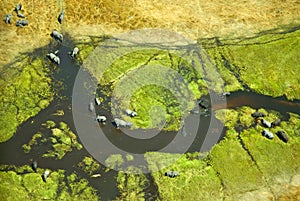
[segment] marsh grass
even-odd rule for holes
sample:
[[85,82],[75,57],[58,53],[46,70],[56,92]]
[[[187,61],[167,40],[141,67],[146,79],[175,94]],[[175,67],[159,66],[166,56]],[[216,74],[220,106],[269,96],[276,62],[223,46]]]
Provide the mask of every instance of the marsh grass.
[[1,91],[0,102],[0,142],[4,142],[11,138],[16,131],[18,125],[22,123],[32,116],[36,115],[40,111],[49,105],[53,98],[53,93],[51,89],[51,78],[49,78],[49,71],[46,67],[42,59],[37,59],[33,60],[27,57],[25,57],[23,61],[19,63],[17,62],[8,68],[2,69],[1,73],[2,75],[0,79],[0,93]]
[[[149,165],[150,170],[153,171],[152,175],[158,187],[160,198],[163,200],[199,200],[199,198],[206,200],[221,200],[222,194],[222,189],[221,182],[218,177],[217,174],[211,166],[207,166],[207,163],[204,161],[199,159],[199,153],[179,155],[164,153],[151,152],[144,155]],[[169,170],[177,171],[181,174],[173,179],[164,175],[164,173]],[[171,166],[165,167],[166,164],[172,164]],[[176,160],[176,162],[172,163],[173,160]]]
[[[250,39],[238,41],[224,41],[223,45],[208,52],[218,52],[214,54],[222,54],[228,61],[231,66],[233,72],[235,72],[237,77],[252,90],[258,93],[275,97],[285,95],[289,100],[300,99],[299,75],[297,76],[300,72],[299,59],[298,54],[300,51],[299,41],[300,31],[296,30],[289,33],[284,33],[268,34]],[[221,58],[215,57],[220,62],[222,62]]]

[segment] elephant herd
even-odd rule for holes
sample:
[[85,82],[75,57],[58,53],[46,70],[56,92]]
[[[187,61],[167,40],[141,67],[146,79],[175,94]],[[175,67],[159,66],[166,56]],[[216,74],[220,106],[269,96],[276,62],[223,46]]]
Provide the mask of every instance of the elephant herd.
[[[60,59],[58,55],[58,51],[54,51],[56,52],[51,52],[46,55],[49,59],[52,62],[57,65],[61,64],[60,63]],[[52,38],[60,44],[62,44],[63,40],[63,35],[57,31],[58,30],[53,29],[51,34],[50,35]],[[22,4],[17,4],[14,10],[19,18],[25,18],[25,15],[19,12],[22,10]],[[16,26],[23,28],[24,26],[28,26],[28,22],[29,23],[27,19],[18,19],[16,22]],[[4,15],[4,22],[7,24],[11,24],[12,22],[12,17],[13,17],[12,13],[11,13]],[[75,59],[75,57],[79,52],[79,51],[78,47],[75,47],[72,51],[68,53],[72,59]],[[57,19],[60,24],[62,24],[65,15],[65,11],[63,10],[62,10]]]
[[[274,138],[274,134],[270,131],[266,129],[268,128],[273,128],[280,125],[281,121],[281,119],[278,119],[272,122],[270,122],[263,118],[266,116],[264,113],[259,112],[255,112],[251,114],[252,117],[259,121],[262,126],[266,128],[262,131],[262,135],[269,139],[273,139]],[[284,130],[280,130],[276,132],[277,137],[281,140],[286,143],[288,142],[288,137]]]
[[[114,127],[118,129],[123,127],[124,128],[129,128],[133,126],[133,124],[132,122],[128,122],[119,118],[114,118],[112,122],[111,122]],[[88,110],[91,112],[94,112],[95,110],[95,105],[99,106],[101,103],[101,101],[95,95],[94,101],[96,103],[90,102],[88,106]],[[97,113],[96,117],[96,121],[97,121],[100,123],[105,125],[107,120],[107,117],[103,115],[98,115]],[[129,109],[126,109],[124,112],[127,116],[134,117],[138,115],[137,112],[133,111]]]
[[[25,15],[19,12],[22,10],[22,4],[17,4],[14,10],[19,18],[25,18]],[[19,27],[23,28],[23,27],[28,25],[28,20],[26,19],[19,19],[17,20],[15,25]],[[10,24],[12,23],[12,19],[13,17],[12,13],[11,13],[4,15],[4,21],[6,24]]]

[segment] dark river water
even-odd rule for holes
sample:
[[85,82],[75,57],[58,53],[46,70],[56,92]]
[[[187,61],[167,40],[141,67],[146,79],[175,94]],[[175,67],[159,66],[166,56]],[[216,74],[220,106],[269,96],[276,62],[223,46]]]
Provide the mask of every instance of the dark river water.
[[[29,164],[33,160],[37,160],[40,168],[63,169],[68,173],[76,171],[78,175],[87,179],[94,188],[98,190],[98,193],[102,200],[111,200],[118,196],[118,190],[116,186],[116,181],[117,171],[111,170],[106,172],[103,164],[100,178],[92,178],[76,166],[85,156],[89,156],[93,150],[84,148],[80,151],[74,150],[66,155],[62,160],[57,160],[49,158],[42,158],[41,156],[48,148],[42,147],[37,145],[29,154],[25,154],[22,149],[22,145],[29,142],[33,134],[43,130],[41,124],[48,120],[53,120],[56,122],[64,121],[68,124],[72,131],[76,132],[72,111],[72,93],[74,81],[80,67],[78,63],[66,55],[74,47],[71,42],[66,41],[63,46],[57,47],[53,43],[46,49],[53,51],[59,48],[59,55],[61,59],[61,63],[54,73],[54,78],[63,82],[65,87],[58,92],[63,98],[56,98],[47,108],[43,110],[36,116],[31,118],[19,127],[16,134],[9,141],[0,144],[0,164],[13,164],[19,166]],[[176,132],[161,132],[155,136],[154,135],[158,132],[154,130],[140,130],[123,134],[121,130],[115,129],[111,123],[112,118],[109,112],[100,108],[96,108],[97,112],[108,116],[108,123],[102,128],[106,138],[108,138],[110,143],[128,152],[135,154],[141,154],[147,151],[153,151],[160,150],[179,135],[178,140],[186,140],[191,142],[188,146],[182,148],[175,145],[169,149],[164,150],[168,152],[182,153],[182,149],[189,152],[200,151],[207,151],[216,143],[224,137],[225,130],[220,122],[214,118],[213,114],[215,110],[223,108],[234,108],[242,106],[250,106],[253,108],[262,108],[275,110],[281,113],[284,118],[288,118],[287,112],[300,113],[300,101],[289,101],[284,97],[274,98],[267,96],[257,94],[252,92],[239,91],[233,93],[226,98],[226,103],[213,103],[211,112],[207,115],[191,114],[185,121],[184,131]],[[214,139],[207,139],[205,134],[209,131],[211,133],[219,133],[218,137]],[[134,140],[133,138],[138,134],[145,137],[153,134],[153,137],[146,140],[142,139]],[[52,115],[58,110],[64,110],[64,116],[56,116]],[[155,186],[150,186],[148,192],[155,194]],[[188,136],[191,132],[195,132],[195,136]],[[85,148],[89,141],[86,141],[83,144]],[[85,111],[89,102],[87,101]],[[91,124],[96,123],[90,120]],[[106,149],[104,145],[102,149]],[[48,66],[53,68],[53,65]],[[81,138],[79,140],[82,144]],[[135,146],[132,146],[133,142]]]

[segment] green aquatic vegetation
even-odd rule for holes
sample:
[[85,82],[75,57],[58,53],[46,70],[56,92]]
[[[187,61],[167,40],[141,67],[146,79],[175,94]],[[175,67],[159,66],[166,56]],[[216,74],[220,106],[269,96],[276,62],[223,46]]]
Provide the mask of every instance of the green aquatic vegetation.
[[[157,128],[165,123],[164,130],[178,130],[180,126],[180,118],[185,117],[194,106],[196,98],[199,98],[202,93],[198,84],[201,77],[189,63],[173,53],[163,50],[158,50],[148,49],[150,50],[136,51],[121,57],[115,62],[103,73],[103,77],[100,81],[101,85],[111,85],[113,89],[113,95],[117,104],[117,108],[112,108],[113,114],[118,112],[117,109],[125,110],[129,108],[137,112],[138,116],[129,120],[124,114],[124,119],[133,122],[135,128]],[[150,116],[152,108],[156,109],[160,108],[158,115],[161,118],[154,118]]]
[[228,139],[222,141],[217,145],[210,151],[208,159],[213,168],[219,175],[224,185],[225,189],[224,189],[228,195],[236,194],[255,190],[265,186],[262,173],[259,170],[248,154],[237,140]]
[[42,134],[41,133],[37,133],[33,135],[31,139],[28,143],[29,144],[24,144],[22,147],[25,153],[29,153],[31,149],[32,146],[37,144],[37,140],[42,137]]
[[78,150],[82,149],[82,145],[81,144],[77,142],[77,137],[69,128],[66,123],[62,122],[59,123],[60,128],[53,128],[51,129],[52,135],[50,138],[52,145],[52,150],[49,150],[47,153],[43,154],[43,157],[55,157],[59,159],[63,158],[64,156],[67,152],[71,152],[74,147]]
[[300,99],[300,93],[299,76],[297,76],[300,72],[300,62],[299,58],[300,46],[298,45],[300,41],[300,29],[289,33],[271,34],[259,37],[237,41],[222,41],[224,44],[222,46],[216,47],[217,51],[224,55],[232,67],[232,72],[236,73],[241,81],[249,86],[253,90],[259,93],[276,97],[284,95],[289,99]]
[[[47,152],[42,155],[44,157],[53,157],[58,159],[62,159],[67,153],[72,151],[74,148],[78,150],[82,149],[82,145],[77,141],[77,137],[70,129],[67,124],[63,122],[59,122],[58,126],[60,127],[58,128],[56,127],[56,123],[53,121],[49,120],[44,123],[42,123],[43,126],[48,129],[48,130],[41,132],[38,133],[32,136],[31,140],[27,143],[29,144],[24,144],[23,147],[25,153],[29,153],[34,146],[38,147],[45,144],[49,142],[51,142],[51,148]],[[37,144],[37,139],[38,139],[41,138],[41,139]],[[50,134],[50,136],[47,135]]]
[[[181,154],[174,154],[153,152],[151,153],[146,153],[145,157],[149,165],[150,170],[153,171],[151,174],[153,176],[154,180],[158,187],[160,198],[163,200],[199,200],[199,198],[206,200],[221,200],[223,195],[221,182],[218,176],[216,171],[203,160],[199,159],[200,155],[199,153],[192,153],[180,155]],[[179,171],[180,175],[174,178],[171,178],[164,175],[167,170]],[[166,167],[167,163],[170,165]]]
[[121,168],[121,166],[124,162],[124,160],[122,156],[123,155],[117,154],[113,154],[111,155],[105,160],[105,164],[107,168],[107,172],[110,168],[111,169]]
[[28,166],[23,166],[21,167],[11,167],[11,170],[4,171],[1,167],[0,176],[0,200],[12,200],[16,201],[31,200],[79,200],[98,200],[96,192],[93,188],[89,186],[87,181],[84,179],[78,179],[74,173],[71,175],[75,177],[75,179],[71,181],[67,179],[71,176],[67,176],[64,170],[51,171],[46,183],[42,179],[41,174],[46,170],[42,169],[37,169],[39,170],[38,174],[31,171],[23,172],[31,168]]
[[98,171],[99,171],[100,165],[100,164],[91,157],[84,157],[83,159],[78,165],[82,170],[90,175],[92,175]]
[[31,60],[30,58],[23,58],[22,62],[17,62],[8,67],[1,70],[0,87],[0,126],[0,142],[4,142],[11,138],[16,131],[17,126],[31,117],[36,115],[38,112],[47,107],[54,97],[50,86],[51,80],[48,76],[49,70],[45,65],[42,59]]
[[300,166],[300,143],[298,139],[293,139],[293,137],[289,132],[289,142],[286,144],[281,141],[275,134],[271,128],[271,130],[274,134],[274,139],[270,140],[262,136],[261,131],[262,133],[263,128],[259,126],[257,128],[253,128],[246,130],[241,133],[241,136],[246,148],[247,148],[253,157],[261,171],[262,171],[268,182],[273,183],[278,183],[289,182],[291,176],[297,173],[298,169]]
[[[241,125],[245,127],[250,127],[254,122],[254,118],[250,115],[256,111],[250,107],[244,106],[236,109],[222,109],[218,110],[215,112],[216,118],[223,122],[226,127],[230,129],[240,124]],[[264,112],[265,114],[267,113],[265,112]]]
[[114,200],[119,201],[124,201],[141,200],[139,201],[145,200],[144,197],[145,194],[144,191],[149,185],[149,181],[146,176],[142,173],[140,169],[133,167],[129,166],[131,167],[128,167],[128,171],[130,171],[130,173],[126,173],[122,171],[119,171],[118,174],[117,178],[118,188],[120,192],[120,196],[119,196]]

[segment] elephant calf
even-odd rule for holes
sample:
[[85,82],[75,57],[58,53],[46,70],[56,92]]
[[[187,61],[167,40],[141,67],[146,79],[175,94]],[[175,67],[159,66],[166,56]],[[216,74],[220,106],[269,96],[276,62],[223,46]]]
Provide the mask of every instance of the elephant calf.
[[18,13],[22,8],[22,4],[17,4],[15,8],[16,13],[18,14]]
[[93,112],[95,109],[94,105],[91,101],[89,104],[88,110],[89,109],[90,112]]
[[173,178],[180,175],[180,173],[176,171],[167,171],[166,173],[165,171],[165,176],[169,176],[167,177]]

